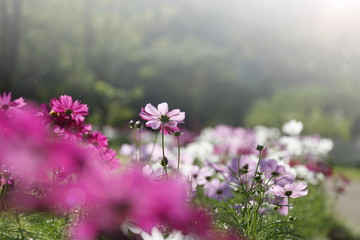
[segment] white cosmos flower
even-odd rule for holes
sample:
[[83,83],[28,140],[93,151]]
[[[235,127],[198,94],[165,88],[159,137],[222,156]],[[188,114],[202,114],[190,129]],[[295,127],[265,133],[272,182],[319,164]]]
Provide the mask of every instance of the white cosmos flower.
[[293,120],[290,121],[286,123],[282,126],[282,131],[286,134],[293,136],[296,136],[300,134],[303,129],[303,123],[299,121]]

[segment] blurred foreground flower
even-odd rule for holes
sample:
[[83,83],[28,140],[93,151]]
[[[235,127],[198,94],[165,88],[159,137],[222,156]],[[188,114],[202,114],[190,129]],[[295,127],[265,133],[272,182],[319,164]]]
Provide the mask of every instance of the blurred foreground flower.
[[7,113],[11,113],[11,114],[19,112],[19,109],[26,105],[25,100],[21,97],[13,101],[11,101],[11,92],[7,94],[5,93],[7,92],[3,92],[2,96],[0,93],[0,111],[7,111]]

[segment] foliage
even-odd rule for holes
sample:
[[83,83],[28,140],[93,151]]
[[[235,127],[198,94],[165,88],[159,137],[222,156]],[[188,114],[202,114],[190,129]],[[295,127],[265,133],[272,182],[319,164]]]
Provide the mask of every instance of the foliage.
[[347,90],[339,86],[337,92],[333,94],[328,94],[332,89],[322,86],[312,87],[304,87],[297,89],[284,88],[277,91],[269,98],[264,98],[257,100],[250,110],[245,120],[247,126],[251,126],[262,125],[280,127],[283,122],[293,119],[302,120],[305,124],[305,133],[312,134],[318,134],[335,138],[348,139],[357,133],[353,131],[356,125],[357,117],[360,112],[351,106],[358,100],[354,95],[348,94]]
[[[13,69],[8,80],[10,87],[0,84],[0,88],[42,102],[61,94],[70,94],[92,105],[91,123],[99,125],[106,124],[120,126],[136,115],[135,109],[140,107],[143,102],[158,102],[165,99],[189,113],[188,127],[198,130],[205,126],[223,123],[234,125],[242,124],[245,119],[248,126],[279,123],[289,120],[288,113],[279,120],[271,120],[273,114],[265,114],[268,100],[261,100],[250,112],[261,116],[245,118],[248,111],[258,97],[269,99],[271,95],[277,95],[283,86],[296,89],[294,97],[290,94],[282,98],[299,109],[299,114],[290,114],[305,122],[308,132],[349,138],[357,132],[352,131],[358,124],[359,115],[356,110],[356,116],[348,111],[342,112],[346,105],[352,106],[356,101],[347,101],[355,96],[358,83],[354,73],[357,61],[349,61],[349,56],[354,57],[358,49],[349,40],[349,46],[345,46],[333,35],[324,38],[322,29],[298,12],[304,5],[300,2],[287,7],[288,11],[277,13],[278,4],[242,1],[230,1],[226,3],[214,0],[209,4],[204,1],[159,1],[155,4],[142,0],[127,1],[105,0],[94,0],[64,1],[50,0],[12,1],[4,0],[3,3],[18,2],[21,10],[14,22],[19,21],[19,28],[12,28],[12,22],[1,22],[11,34],[0,30],[0,42],[5,42],[6,36],[19,35],[18,39],[10,42],[19,46],[10,55],[16,57],[15,68],[6,68],[9,53],[0,53],[2,69]],[[308,90],[325,83],[331,86],[318,96],[328,100],[327,105],[313,106],[308,117],[308,107],[314,103],[314,93]],[[11,11],[1,11],[0,14],[4,20]],[[265,13],[274,13],[277,17],[263,17]],[[326,111],[331,105],[334,111]],[[333,49],[339,49],[332,56]],[[308,88],[299,89],[302,84]],[[341,35],[342,39],[350,36]]]

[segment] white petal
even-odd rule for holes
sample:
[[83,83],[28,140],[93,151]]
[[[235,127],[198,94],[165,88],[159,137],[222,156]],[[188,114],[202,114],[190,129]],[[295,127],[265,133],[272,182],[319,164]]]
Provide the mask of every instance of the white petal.
[[162,116],[161,115],[161,114],[154,106],[149,103],[149,104],[146,105],[145,108],[144,108],[147,113],[154,115],[158,117]]
[[160,127],[161,123],[158,119],[157,120],[153,120],[146,122],[146,126],[150,127],[155,130],[156,129],[158,129]]
[[162,102],[164,103],[160,103],[158,106],[158,109],[161,114],[162,115],[166,115],[168,112],[168,104],[166,102]]

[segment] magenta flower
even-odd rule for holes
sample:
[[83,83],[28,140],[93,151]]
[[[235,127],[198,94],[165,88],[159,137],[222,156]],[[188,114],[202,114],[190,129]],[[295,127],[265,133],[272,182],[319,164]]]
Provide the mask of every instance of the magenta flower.
[[98,131],[94,131],[94,132],[88,134],[88,141],[96,147],[100,149],[106,149],[108,146],[108,141],[107,137],[102,134],[102,133]]
[[117,152],[110,148],[103,151],[101,153],[103,159],[103,163],[110,169],[118,169],[120,166],[119,160],[120,159],[116,158]]
[[140,111],[139,115],[143,120],[147,121],[146,124],[147,127],[150,127],[155,130],[160,128],[161,131],[164,126],[164,132],[167,133],[172,132],[179,131],[177,124],[183,123],[185,118],[185,113],[180,111],[179,109],[174,109],[169,112],[168,105],[166,102],[165,102],[158,104],[158,107],[156,108],[152,105],[150,103],[145,106],[145,108],[141,108],[141,113]]
[[292,198],[296,198],[304,196],[308,194],[307,184],[303,183],[296,184],[298,185],[288,183],[283,187],[282,187],[278,185],[273,185],[275,186],[271,187],[270,192],[277,196],[282,197],[288,198],[288,197]]
[[79,239],[86,239],[83,235],[91,234],[91,239],[95,239],[97,234],[101,232],[110,234],[121,230],[119,226],[126,220],[130,220],[145,231],[150,232],[152,228],[159,224],[165,224],[171,228],[182,230],[187,230],[189,224],[193,222],[192,215],[192,210],[187,203],[187,190],[186,185],[179,181],[170,179],[165,182],[157,182],[153,181],[143,174],[140,169],[136,169],[116,174],[109,174],[93,169],[74,182],[59,186],[57,190],[49,197],[48,201],[56,205],[60,205],[65,211],[82,206],[87,213],[83,223],[89,224],[94,231],[77,232],[80,229],[74,229],[77,234],[80,234]]
[[0,93],[0,111],[15,111],[15,112],[20,108],[26,105],[26,104],[23,98],[22,97],[17,99],[13,101],[11,101],[11,93],[10,91],[7,95],[5,92],[1,95]]
[[50,100],[50,105],[54,113],[52,114],[58,114],[68,116],[72,116],[70,117],[74,118],[77,116],[86,116],[88,113],[88,106],[85,104],[83,104],[77,100],[73,101],[72,97],[67,95],[63,95],[59,97],[59,99],[53,98],[55,99]]

